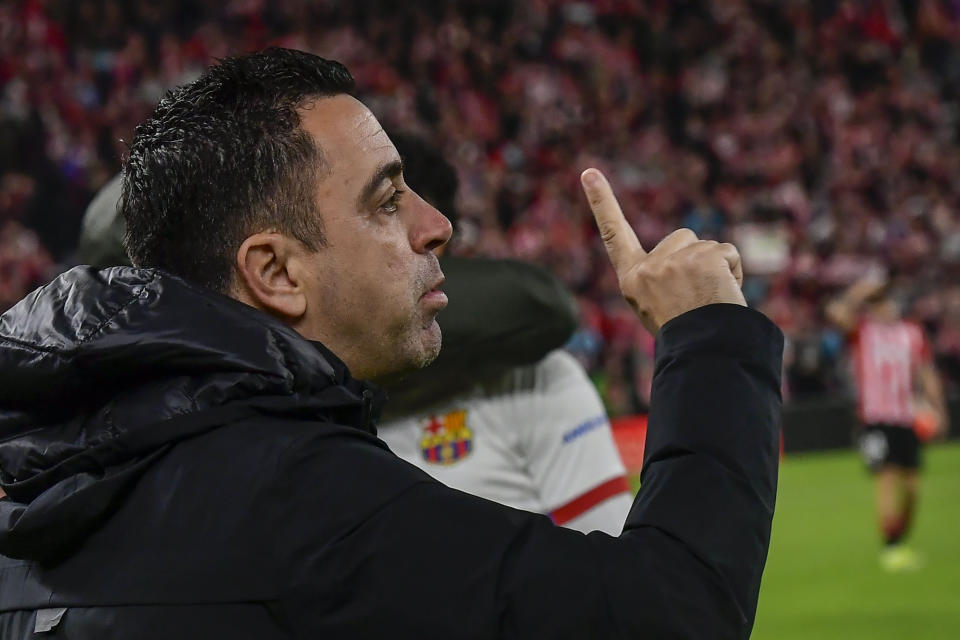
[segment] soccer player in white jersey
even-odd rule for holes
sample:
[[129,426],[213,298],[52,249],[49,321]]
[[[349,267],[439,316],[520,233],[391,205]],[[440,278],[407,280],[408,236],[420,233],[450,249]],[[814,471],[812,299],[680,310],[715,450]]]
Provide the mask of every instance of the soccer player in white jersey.
[[568,353],[557,349],[535,365],[516,368],[495,381],[488,382],[417,415],[380,424],[378,434],[394,452],[450,486],[521,509],[548,514],[558,524],[586,532],[597,530],[619,535],[631,503],[632,496],[601,400],[579,363]]
[[914,516],[918,487],[918,472],[921,466],[920,442],[914,427],[917,420],[917,398],[933,407],[936,414],[935,424],[940,431],[946,429],[947,413],[942,386],[932,361],[929,344],[920,325],[902,319],[897,304],[889,294],[889,287],[884,279],[870,277],[855,284],[826,307],[827,316],[846,332],[851,345],[858,398],[858,414],[863,427],[860,438],[860,451],[876,480],[876,505],[877,519],[885,544],[880,564],[889,571],[916,569],[920,564],[919,556],[903,544]]
[[[520,366],[503,366],[493,375],[496,363],[508,357],[501,343],[516,337],[495,337],[505,332],[522,333],[517,325],[498,327],[525,314],[527,324],[546,323],[550,310],[551,289],[560,287],[553,277],[534,267],[512,261],[461,260],[443,265],[447,278],[446,289],[456,288],[458,278],[473,279],[472,295],[455,295],[440,320],[445,335],[457,335],[456,328],[446,324],[469,316],[457,305],[467,305],[491,325],[470,335],[490,335],[487,348],[457,357],[459,371],[437,370],[445,365],[439,361],[416,375],[416,385],[388,389],[390,396],[385,419],[378,427],[378,434],[395,453],[449,486],[514,507],[547,514],[558,524],[586,532],[597,530],[619,535],[631,504],[632,495],[602,402],[579,362],[558,347],[570,336],[568,331],[544,356]],[[405,162],[405,179],[427,201],[441,200],[449,218],[453,210],[450,180],[437,177],[450,174],[449,165],[422,141],[403,135],[390,135]],[[545,335],[527,335],[524,342],[544,344]],[[406,415],[395,413],[398,406]]]

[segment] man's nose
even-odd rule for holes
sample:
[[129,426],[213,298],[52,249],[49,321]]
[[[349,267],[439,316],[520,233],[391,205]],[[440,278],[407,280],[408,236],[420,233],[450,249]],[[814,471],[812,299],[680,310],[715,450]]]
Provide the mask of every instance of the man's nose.
[[417,253],[433,252],[443,246],[450,240],[452,233],[452,224],[444,215],[418,195],[414,194],[417,201],[415,205],[416,209],[410,230],[411,245]]

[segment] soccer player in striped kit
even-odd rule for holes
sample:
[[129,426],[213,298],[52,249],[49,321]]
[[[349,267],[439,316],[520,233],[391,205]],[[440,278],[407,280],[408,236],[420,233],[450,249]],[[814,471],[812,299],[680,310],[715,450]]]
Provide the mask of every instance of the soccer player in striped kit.
[[856,283],[828,305],[826,311],[828,318],[845,331],[851,344],[858,399],[858,415],[863,427],[859,443],[861,453],[875,478],[877,518],[885,544],[881,557],[881,567],[892,572],[919,568],[921,563],[917,554],[903,544],[915,513],[918,489],[918,472],[921,466],[920,440],[914,427],[917,419],[917,400],[931,405],[937,414],[936,427],[941,431],[946,429],[947,414],[942,386],[932,360],[929,344],[921,326],[903,319],[897,302],[891,297],[887,280],[872,275]]

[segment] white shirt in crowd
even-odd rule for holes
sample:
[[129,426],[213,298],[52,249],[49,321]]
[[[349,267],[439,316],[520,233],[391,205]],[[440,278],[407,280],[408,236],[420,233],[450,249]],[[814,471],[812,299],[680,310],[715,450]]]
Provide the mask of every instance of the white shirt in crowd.
[[580,364],[568,353],[556,349],[535,365],[517,368],[495,382],[479,386],[420,415],[382,423],[377,434],[400,456],[449,486],[520,509],[548,514],[558,524],[585,532],[599,530],[615,535],[620,533],[633,499],[601,400]]

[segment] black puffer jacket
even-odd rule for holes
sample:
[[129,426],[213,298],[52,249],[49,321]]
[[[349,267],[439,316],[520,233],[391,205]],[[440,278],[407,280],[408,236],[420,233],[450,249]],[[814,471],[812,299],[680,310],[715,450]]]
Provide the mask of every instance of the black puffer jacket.
[[545,517],[514,510],[446,488],[392,455],[373,433],[381,394],[352,378],[335,356],[254,309],[156,272],[122,267],[100,272],[77,267],[0,317],[0,483],[7,494],[0,506],[0,638],[117,638],[695,638],[744,638],[750,633],[768,541],[775,493],[781,335],[766,319],[752,311],[720,304],[677,317],[661,331],[644,484],[621,538],[558,529]]

